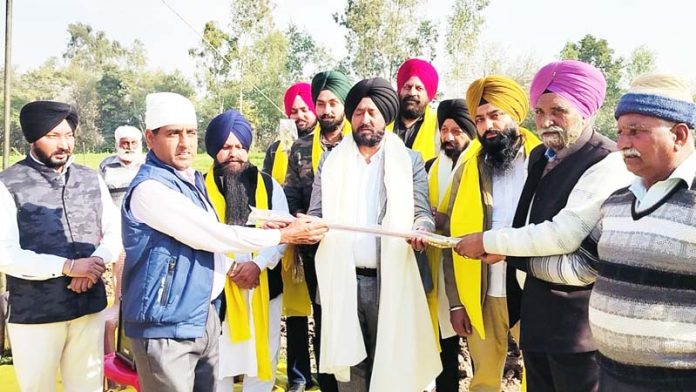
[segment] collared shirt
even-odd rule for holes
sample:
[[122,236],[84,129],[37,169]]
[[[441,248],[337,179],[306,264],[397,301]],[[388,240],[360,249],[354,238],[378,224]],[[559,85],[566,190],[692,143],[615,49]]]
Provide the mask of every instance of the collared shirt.
[[683,181],[690,188],[696,175],[696,153],[692,153],[673,171],[667,179],[655,183],[649,189],[645,187],[643,180],[639,177],[634,180],[628,189],[636,196],[635,210],[639,213],[649,209],[658,203],[675,187]]
[[[21,248],[19,240],[20,236],[18,225],[16,220],[17,212],[15,201],[7,188],[0,181],[0,216],[5,217],[0,224],[0,272],[26,280],[45,280],[61,276],[65,258],[56,255],[42,254]],[[121,252],[122,248],[121,233],[121,219],[119,211],[112,202],[108,189],[102,178],[98,177],[102,207],[101,225],[102,233],[102,238],[99,244],[91,256],[99,257],[107,264],[115,261]],[[63,168],[61,175],[65,175],[68,167],[75,161],[71,156]],[[44,165],[30,153],[29,157],[39,164]]]
[[109,156],[102,161],[99,166],[99,170],[108,188],[115,205],[120,207],[124,195],[133,179],[144,161],[144,155],[139,153],[131,164],[126,164],[116,155]]
[[[383,179],[383,168],[384,150],[381,146],[380,149],[370,158],[370,162],[366,162],[365,158],[358,152],[355,157],[358,169],[356,181],[357,185],[357,216],[356,225],[366,227],[377,225],[379,216],[379,193]],[[375,235],[364,233],[356,233],[354,239],[354,258],[356,267],[365,268],[377,268],[378,257],[377,252],[377,239]]]
[[581,133],[576,141],[568,146],[556,152],[549,148],[548,147],[544,155],[548,158],[548,162],[544,170],[544,176],[559,164],[567,157],[573,154],[585,145],[589,141],[592,136],[593,132],[592,128],[587,128],[581,132]]
[[406,127],[400,117],[395,124],[394,128],[394,132],[402,139],[408,148],[412,148],[416,136],[422,125],[424,120],[423,116],[414,121],[410,127]]
[[[492,197],[493,203],[491,217],[491,229],[507,228],[512,226],[513,219],[526,178],[525,158],[524,149],[521,147],[518,153],[509,169],[503,172],[497,171],[493,171],[492,182]],[[487,295],[495,297],[506,297],[506,262],[501,262],[489,266],[489,282]]]
[[[132,191],[130,205],[134,218],[156,230],[168,235],[194,249],[213,252],[215,261],[213,287],[211,294],[211,301],[218,297],[224,287],[226,273],[231,266],[231,261],[226,257],[226,253],[249,253],[259,249],[277,246],[280,241],[280,230],[263,230],[229,225],[219,222],[212,206],[206,201],[206,209],[203,210],[182,194],[171,189],[155,180],[145,180]],[[193,184],[194,170],[190,169],[178,172]],[[208,200],[204,195],[201,199]]]

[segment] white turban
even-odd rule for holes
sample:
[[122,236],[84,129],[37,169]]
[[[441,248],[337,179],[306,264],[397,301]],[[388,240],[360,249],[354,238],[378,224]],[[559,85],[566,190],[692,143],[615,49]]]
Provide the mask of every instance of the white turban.
[[145,117],[146,129],[153,130],[168,125],[176,124],[197,125],[197,120],[195,110],[191,101],[179,94],[168,92],[159,92],[146,95],[146,112]]
[[140,142],[142,139],[142,132],[138,128],[131,126],[119,126],[114,133],[114,138],[117,143],[120,139],[125,138],[138,139]]

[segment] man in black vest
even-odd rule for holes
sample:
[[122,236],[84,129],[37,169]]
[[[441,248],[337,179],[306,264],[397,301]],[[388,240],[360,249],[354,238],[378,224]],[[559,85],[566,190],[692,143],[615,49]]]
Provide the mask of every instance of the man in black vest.
[[0,174],[0,216],[5,217],[0,238],[0,271],[7,274],[10,312],[8,330],[13,349],[15,371],[22,391],[53,391],[59,365],[64,391],[101,391],[103,378],[104,309],[107,301],[101,275],[105,270],[105,263],[112,263],[121,252],[120,219],[107,188],[97,172],[74,163],[72,157],[79,114],[68,104],[49,101],[36,101],[25,105],[20,112],[20,121],[24,135],[30,147],[28,156]]
[[[458,253],[467,255],[500,254],[519,256],[553,256],[508,258],[507,286],[510,318],[520,319],[521,339],[528,385],[530,391],[596,391],[598,378],[595,346],[588,322],[588,303],[592,285],[592,271],[584,271],[574,267],[587,264],[578,261],[568,270],[558,268],[562,260],[585,260],[597,250],[588,243],[582,242],[597,221],[601,203],[615,190],[629,184],[631,177],[622,161],[614,142],[594,131],[592,127],[594,115],[604,101],[606,82],[600,71],[591,65],[572,60],[549,63],[536,74],[530,89],[530,101],[534,108],[537,131],[544,144],[532,151],[529,158],[528,175],[517,209],[513,223],[515,229],[497,230],[465,237],[456,248]],[[554,284],[553,275],[575,273],[576,279],[568,284]],[[515,270],[527,272],[524,291],[520,292]],[[494,262],[501,257],[484,255],[483,261]]]
[[[273,389],[275,372],[280,348],[280,330],[283,287],[279,263],[287,246],[283,244],[262,249],[254,253],[234,253],[234,262],[225,286],[223,308],[221,314],[224,324],[220,341],[220,356],[217,391],[233,391],[233,376],[244,374],[243,392],[269,392]],[[205,139],[207,152],[214,160],[213,168],[206,176],[206,189],[220,220],[230,225],[245,225],[251,211],[249,206],[265,209],[288,212],[287,201],[281,185],[269,175],[249,162],[249,150],[252,140],[252,129],[247,120],[236,110],[230,109],[215,117],[207,127]],[[233,341],[231,330],[246,328],[255,332],[243,341]],[[257,336],[256,331],[264,330],[263,337]]]

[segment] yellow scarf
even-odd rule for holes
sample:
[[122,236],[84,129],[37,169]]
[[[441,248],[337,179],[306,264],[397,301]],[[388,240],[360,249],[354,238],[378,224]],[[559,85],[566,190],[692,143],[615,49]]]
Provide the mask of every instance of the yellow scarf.
[[284,184],[288,166],[288,156],[286,152],[282,147],[282,143],[278,143],[278,145],[276,149],[271,172],[272,177],[280,184]]
[[[260,275],[260,285],[252,293],[251,308],[253,313],[255,345],[259,379],[266,381],[272,379],[272,371],[269,342],[269,304],[268,277],[267,270],[263,270]],[[251,339],[251,333],[249,325],[249,316],[243,290],[234,283],[231,278],[227,277],[224,290],[227,308],[226,315],[232,342],[237,343]],[[206,188],[211,202],[220,221],[225,222],[226,201],[215,183],[212,167],[205,179]],[[268,195],[262,175],[259,170],[257,180],[257,186],[255,194],[255,202],[256,208],[268,210]],[[234,259],[234,254],[227,254],[229,258]]]
[[[316,173],[320,162],[321,156],[324,151],[322,147],[321,140],[321,132],[318,123],[313,133],[312,150],[312,161],[313,173]],[[343,137],[344,137],[352,133],[352,128],[350,122],[344,119],[342,127],[342,133]]]
[[[429,105],[426,105],[425,111],[423,117],[423,122],[420,127],[414,141],[413,145],[411,149],[420,153],[425,162],[437,156],[438,152],[436,149],[435,142],[438,130],[437,117],[435,112],[430,109]],[[393,122],[386,126],[386,131],[393,132],[394,123]]]
[[[462,161],[462,172],[461,181],[455,195],[454,203],[450,217],[450,232],[453,237],[457,237],[472,233],[478,233],[483,231],[484,213],[480,185],[478,162],[477,158],[482,148],[478,139],[471,143],[465,152],[465,156]],[[485,339],[485,334],[482,315],[481,300],[481,261],[476,259],[469,259],[452,252],[454,265],[455,275],[460,300],[466,309],[472,325],[482,339]],[[525,156],[528,157],[532,149],[541,143],[533,133],[521,127],[520,132],[524,140],[524,146]]]
[[281,272],[283,284],[282,311],[283,316],[298,316],[305,317],[312,314],[312,310],[311,303],[306,281],[298,281],[293,275],[293,268],[295,261],[296,246],[289,245],[286,250],[281,262],[282,267]]

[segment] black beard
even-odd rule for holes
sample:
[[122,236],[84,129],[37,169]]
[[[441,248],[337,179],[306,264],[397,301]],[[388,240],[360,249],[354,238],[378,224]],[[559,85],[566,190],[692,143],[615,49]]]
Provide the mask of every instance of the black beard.
[[521,141],[521,137],[517,129],[507,128],[497,134],[497,136],[491,139],[486,138],[484,132],[484,137],[479,137],[485,155],[484,162],[495,171],[505,171],[510,168],[518,153]]
[[[419,98],[412,96],[407,96],[403,98],[400,98],[399,113],[400,117],[406,119],[411,120],[415,120],[423,116],[425,111],[425,106],[427,103],[420,102]],[[415,107],[407,107],[406,102],[413,102],[416,104]],[[414,98],[417,101],[409,101]]]
[[216,164],[213,173],[216,177],[222,179],[222,193],[226,203],[225,214],[225,222],[229,225],[238,225],[245,226],[250,213],[249,202],[249,198],[247,194],[247,190],[242,179],[246,171],[250,168],[250,164],[246,161],[240,169],[232,170],[227,167]]
[[354,140],[358,146],[374,147],[380,143],[384,137],[385,130],[380,131],[376,131],[372,133],[365,135],[361,135],[360,131],[364,128],[361,125],[358,129],[353,131]]
[[310,134],[316,125],[317,121],[315,119],[315,122],[305,128],[299,128],[297,129],[298,133],[298,137],[302,137],[307,135]]
[[54,169],[56,169],[64,166],[70,158],[71,154],[66,151],[68,150],[57,150],[53,153],[57,153],[59,151],[66,153],[66,158],[63,160],[54,160],[51,155],[47,155],[42,151],[38,149],[31,149],[39,162],[43,163],[47,167]]
[[[445,155],[455,162],[456,162],[458,158],[462,151],[458,151],[453,145],[448,143],[444,143],[441,147]],[[452,148],[448,149],[447,150],[446,146],[452,146]]]
[[321,132],[324,133],[332,132],[338,129],[342,124],[344,119],[344,115],[335,117],[334,119],[324,119],[320,118],[318,119],[320,126]]

